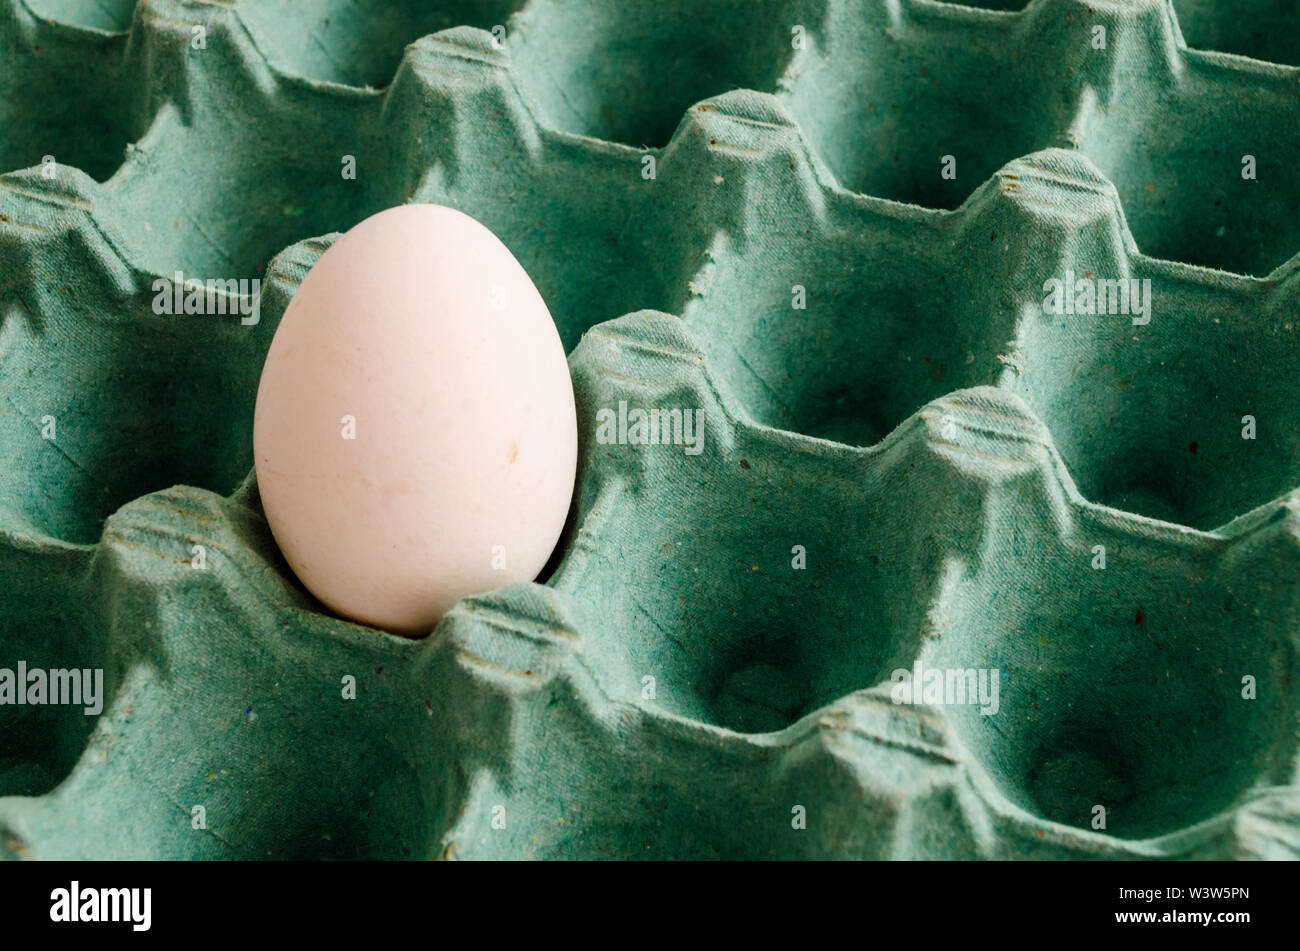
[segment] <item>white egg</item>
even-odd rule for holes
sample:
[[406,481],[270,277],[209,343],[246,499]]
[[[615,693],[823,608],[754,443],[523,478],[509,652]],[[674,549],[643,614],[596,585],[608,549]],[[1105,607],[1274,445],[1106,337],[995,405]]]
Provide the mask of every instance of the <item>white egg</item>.
[[549,311],[524,269],[500,240],[473,218],[449,207],[415,203],[380,212],[347,231],[313,266],[282,316],[262,371],[255,409],[254,448],[257,480],[267,521],[289,565],[308,589],[331,610],[360,622],[409,635],[425,634],[461,598],[536,577],[548,559],[565,523],[574,487],[577,439],[574,397],[564,351]]

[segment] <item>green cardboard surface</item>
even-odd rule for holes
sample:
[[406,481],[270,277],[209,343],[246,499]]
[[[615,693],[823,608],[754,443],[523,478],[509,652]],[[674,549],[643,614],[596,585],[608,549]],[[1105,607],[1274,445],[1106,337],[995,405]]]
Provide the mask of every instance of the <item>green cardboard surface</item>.
[[[1300,430],[1296,427],[1300,146],[1294,41],[1262,4],[1256,34],[1207,3],[1035,1],[1015,12],[928,1],[393,3],[319,2],[305,19],[287,2],[0,0],[0,304],[0,667],[103,669],[104,707],[0,704],[0,856],[20,858],[1294,858],[1300,855],[1297,680]],[[275,549],[252,478],[252,408],[265,351],[295,287],[337,234],[373,212],[409,200],[452,204],[493,228],[535,279],[571,355],[581,443],[572,517],[543,579],[462,601],[426,639],[409,641],[331,617],[298,583]],[[896,670],[998,672],[997,705],[897,703]],[[233,282],[217,314],[158,313],[177,275]],[[1046,305],[1051,280],[1135,296],[1120,313]],[[638,441],[632,421],[651,410],[684,426],[680,441]]]

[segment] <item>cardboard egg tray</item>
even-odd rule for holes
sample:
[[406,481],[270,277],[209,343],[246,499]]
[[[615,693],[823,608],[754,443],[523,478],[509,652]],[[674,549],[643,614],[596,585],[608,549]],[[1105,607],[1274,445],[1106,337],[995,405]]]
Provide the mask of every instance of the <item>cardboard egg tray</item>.
[[[102,712],[53,703],[0,704],[0,855],[19,858],[1295,858],[1300,851],[1297,755],[1300,520],[1299,334],[1300,46],[1280,6],[1146,0],[1033,0],[1021,11],[914,0],[395,2],[252,0],[0,0],[0,312],[0,668],[103,670]],[[573,515],[544,579],[462,601],[427,639],[407,640],[331,617],[294,579],[268,531],[251,471],[255,387],[276,323],[305,272],[339,233],[371,213],[410,200],[458,206],[495,230],[536,281],[571,355],[581,443]],[[923,695],[926,669],[999,686],[983,703]],[[204,313],[185,312],[193,280],[205,283]]]

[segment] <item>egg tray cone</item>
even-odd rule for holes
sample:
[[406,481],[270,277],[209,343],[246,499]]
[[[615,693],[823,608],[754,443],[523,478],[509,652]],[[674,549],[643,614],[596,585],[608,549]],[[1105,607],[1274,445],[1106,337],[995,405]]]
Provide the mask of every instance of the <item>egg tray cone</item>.
[[[1300,851],[1297,725],[1297,398],[1297,68],[1231,54],[1300,62],[1294,33],[1199,3],[1035,1],[1016,13],[925,2],[716,4],[314,4],[308,22],[287,3],[0,1],[0,165],[17,170],[0,177],[0,668],[103,668],[107,699],[97,718],[71,706],[0,706],[0,855],[21,858],[1087,858],[1295,858]],[[267,529],[251,472],[252,405],[266,348],[295,287],[340,230],[404,200],[449,203],[494,229],[538,283],[571,354],[581,444],[573,514],[544,580],[461,601],[427,639],[409,641],[331,617],[292,577]],[[1150,315],[1044,314],[1044,282],[1069,274],[1151,282]],[[999,705],[895,703],[893,672],[915,666],[1000,673]],[[652,409],[701,422],[697,444],[644,444],[602,421]],[[157,313],[176,274],[232,281],[219,315]]]

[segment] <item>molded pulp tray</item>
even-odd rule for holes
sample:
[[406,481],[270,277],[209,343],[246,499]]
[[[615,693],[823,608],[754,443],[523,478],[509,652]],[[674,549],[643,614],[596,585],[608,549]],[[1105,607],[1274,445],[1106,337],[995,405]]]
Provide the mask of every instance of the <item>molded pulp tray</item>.
[[[0,852],[11,857],[313,858],[1294,857],[1300,852],[1297,710],[1300,311],[1300,68],[1300,43],[1282,5],[1034,0],[1018,12],[909,0],[362,2],[358,0],[0,0],[0,168],[0,297],[0,668],[103,668],[106,701],[98,717],[72,705],[0,705]],[[408,200],[446,203],[474,215],[502,237],[539,285],[570,351],[581,433],[578,484],[570,523],[543,580],[462,601],[427,639],[407,640],[330,617],[293,578],[269,534],[252,475],[251,424],[257,378],[278,319],[310,265],[339,233],[373,212]],[[700,411],[700,448],[600,439],[598,415],[650,409]],[[896,670],[998,673],[997,712],[966,702],[898,703]],[[1147,313],[1054,312],[1044,300],[1051,280],[1150,282]],[[262,282],[220,292],[227,315],[156,315],[154,282],[175,276]]]

